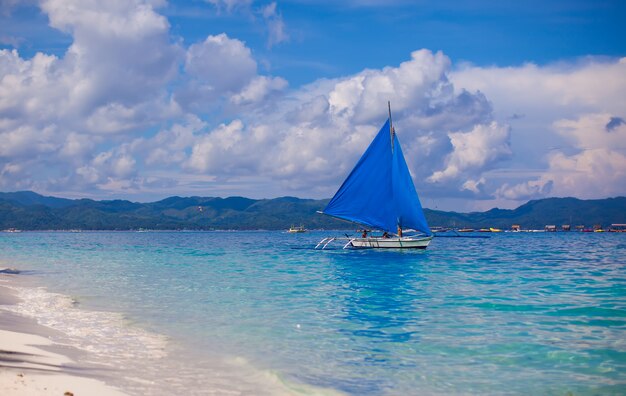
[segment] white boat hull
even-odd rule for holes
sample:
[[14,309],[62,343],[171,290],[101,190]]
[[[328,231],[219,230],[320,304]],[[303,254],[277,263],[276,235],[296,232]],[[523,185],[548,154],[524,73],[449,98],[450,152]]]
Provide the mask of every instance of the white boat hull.
[[404,237],[400,238],[396,237],[386,238],[379,237],[361,238],[355,238],[350,241],[351,245],[356,248],[384,248],[403,249],[407,248],[420,249],[425,249],[429,244],[433,237],[429,236],[427,237]]

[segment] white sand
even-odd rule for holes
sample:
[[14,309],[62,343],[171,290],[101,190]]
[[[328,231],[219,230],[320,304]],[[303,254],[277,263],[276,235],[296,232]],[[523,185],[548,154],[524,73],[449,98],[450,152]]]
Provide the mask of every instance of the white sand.
[[56,346],[51,340],[42,335],[33,334],[37,329],[41,330],[42,326],[34,325],[25,325],[25,321],[1,308],[14,303],[15,299],[10,290],[5,287],[0,287],[0,395],[10,395],[14,396],[55,395],[61,396],[65,394],[77,396],[86,395],[121,396],[125,394],[97,379],[82,377],[69,373],[70,368],[74,371],[81,370],[71,358],[64,355],[48,351],[46,347]]
[[71,375],[63,372],[63,366],[73,363],[68,357],[47,351],[37,347],[54,344],[49,340],[41,336],[4,330],[0,330],[0,394],[7,395],[62,395],[68,392],[76,396],[83,395],[98,395],[123,396],[123,393],[98,380]]

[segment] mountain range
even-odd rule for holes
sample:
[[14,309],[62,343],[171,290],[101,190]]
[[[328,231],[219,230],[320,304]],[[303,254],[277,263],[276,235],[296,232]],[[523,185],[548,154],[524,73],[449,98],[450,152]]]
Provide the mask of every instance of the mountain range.
[[[292,225],[303,225],[309,229],[354,229],[356,225],[318,214],[330,200],[326,199],[319,200],[284,197],[260,200],[241,197],[171,197],[155,202],[141,203],[124,200],[110,200],[72,199],[45,196],[29,191],[0,193],[0,229],[14,228],[24,230],[121,230],[144,229],[167,230],[222,230],[227,229],[248,230],[259,229],[276,230],[288,228]],[[454,227],[459,228],[469,227],[474,228],[493,227],[508,229],[515,223],[526,229],[542,229],[546,225],[583,225],[590,227],[597,224],[606,227],[613,223],[626,223],[626,196],[594,200],[582,200],[574,198],[549,198],[530,201],[513,210],[494,209],[484,212],[462,213],[423,209],[430,226]]]

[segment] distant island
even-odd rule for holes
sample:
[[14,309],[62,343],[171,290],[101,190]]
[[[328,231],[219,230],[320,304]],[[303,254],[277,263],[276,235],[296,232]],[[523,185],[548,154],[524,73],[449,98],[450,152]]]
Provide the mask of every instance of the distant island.
[[[257,200],[241,197],[170,197],[156,202],[139,203],[122,200],[69,199],[45,196],[29,191],[0,193],[0,230],[10,229],[27,230],[257,230],[279,230],[301,225],[309,229],[353,229],[355,225],[316,213],[328,204],[328,199],[319,200],[290,197]],[[574,198],[549,198],[531,201],[513,210],[494,209],[484,212],[461,213],[424,209],[426,217],[432,227],[470,228],[477,229],[488,227],[508,229],[517,224],[524,229],[542,229],[547,225],[553,225],[560,229],[564,225],[570,225],[572,230],[577,226],[591,227],[598,225],[605,228],[615,223],[626,223],[626,196],[595,200],[582,200]]]

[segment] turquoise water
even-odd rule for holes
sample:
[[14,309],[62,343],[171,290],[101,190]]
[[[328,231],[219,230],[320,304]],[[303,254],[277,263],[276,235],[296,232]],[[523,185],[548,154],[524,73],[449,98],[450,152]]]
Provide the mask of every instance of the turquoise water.
[[[74,297],[73,312],[122,312],[125,328],[140,328],[152,335],[167,336],[166,356],[147,356],[138,366],[123,358],[137,349],[146,349],[141,337],[124,337],[124,328],[110,337],[104,328],[114,323],[110,318],[99,322],[95,335],[85,335],[93,319],[82,321],[78,315],[73,321],[83,332],[62,329],[76,337],[99,337],[117,343],[104,349],[121,351],[118,365],[133,375],[119,383],[138,394],[157,394],[165,382],[170,389],[198,395],[209,389],[253,394],[273,394],[284,387],[289,392],[335,391],[358,395],[403,394],[626,394],[626,234],[540,233],[496,233],[489,239],[435,238],[426,251],[333,250],[317,251],[311,248],[329,232],[294,234],[272,232],[161,232],[27,233],[0,235],[0,264],[27,270],[51,291]],[[163,375],[163,367],[178,367],[176,377]],[[48,323],[56,324],[63,320],[47,317]],[[105,362],[105,350],[97,351]]]

